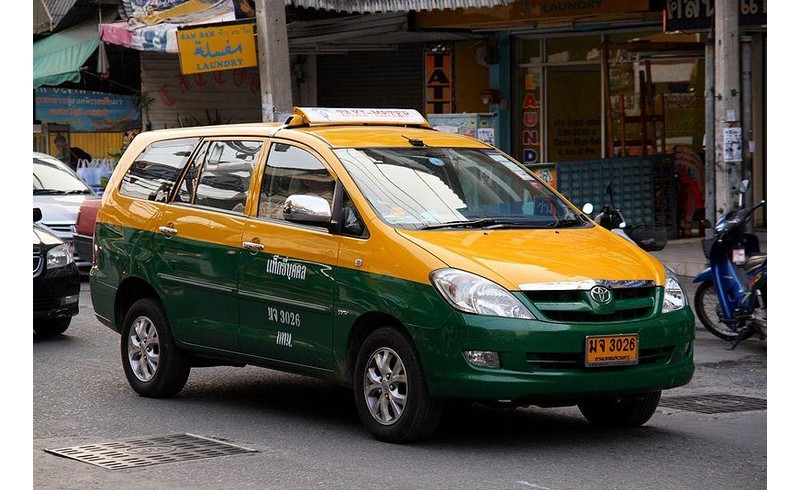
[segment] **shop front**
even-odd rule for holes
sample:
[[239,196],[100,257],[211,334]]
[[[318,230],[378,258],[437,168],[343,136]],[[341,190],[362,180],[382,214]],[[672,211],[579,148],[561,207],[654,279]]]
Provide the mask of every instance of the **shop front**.
[[[435,13],[418,13],[417,25],[427,28],[447,29],[466,28],[493,36],[501,48],[499,61],[491,67],[492,88],[500,93],[500,100],[490,108],[500,114],[498,145],[544,178],[580,206],[589,200],[596,208],[608,202],[606,188],[611,182],[616,205],[636,224],[666,227],[671,238],[703,235],[701,220],[704,216],[706,125],[706,44],[711,33],[710,24],[692,24],[690,28],[667,32],[665,4],[645,1],[563,2],[531,0],[493,9],[467,10],[461,15],[448,17]],[[760,110],[764,105],[765,56],[760,56],[766,39],[766,28],[749,33],[758,49],[753,51],[753,117],[756,130],[750,135],[754,181],[763,181],[765,166],[761,148],[765,122]]]

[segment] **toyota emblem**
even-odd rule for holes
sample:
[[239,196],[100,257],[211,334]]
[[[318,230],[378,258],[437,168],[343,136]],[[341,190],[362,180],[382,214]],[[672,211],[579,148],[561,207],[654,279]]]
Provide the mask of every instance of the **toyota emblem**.
[[610,303],[612,296],[611,291],[607,288],[603,286],[594,286],[590,291],[590,295],[592,299],[599,303],[604,304]]

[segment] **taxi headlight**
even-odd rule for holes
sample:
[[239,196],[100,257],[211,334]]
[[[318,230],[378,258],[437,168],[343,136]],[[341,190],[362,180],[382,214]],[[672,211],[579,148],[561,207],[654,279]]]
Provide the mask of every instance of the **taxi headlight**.
[[666,313],[680,309],[687,305],[687,301],[686,294],[679,282],[676,274],[669,267],[665,267],[667,278],[665,286],[665,292],[662,304],[662,312]]
[[46,260],[47,268],[51,269],[65,266],[73,262],[73,258],[71,252],[66,244],[61,244],[47,251]]
[[440,269],[431,274],[431,282],[448,303],[460,311],[481,315],[505,317],[523,319],[534,319],[533,314],[515,297],[507,290],[495,283],[477,275],[454,269]]

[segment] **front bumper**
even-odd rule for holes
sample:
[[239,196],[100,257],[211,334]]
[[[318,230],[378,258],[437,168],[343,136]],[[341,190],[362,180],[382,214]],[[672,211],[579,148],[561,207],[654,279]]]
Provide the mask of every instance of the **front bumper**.
[[[565,324],[459,314],[453,317],[464,325],[442,331],[422,329],[416,331],[420,337],[417,343],[427,377],[429,391],[434,397],[479,400],[505,400],[518,403],[549,405],[571,405],[582,399],[594,396],[619,395],[657,391],[685,385],[692,379],[694,368],[693,358],[694,316],[688,307],[678,311],[643,320],[617,323]],[[628,366],[585,367],[583,362],[586,335],[632,334],[639,335],[639,364]],[[468,364],[463,354],[466,349],[499,352],[501,366],[497,369],[476,367]],[[454,337],[453,333],[462,331],[462,326],[467,335]]]
[[66,266],[51,270],[44,270],[37,276],[33,278],[34,287],[33,302],[33,319],[50,319],[70,317],[78,314],[80,287],[81,281],[79,271],[76,264],[72,263]]

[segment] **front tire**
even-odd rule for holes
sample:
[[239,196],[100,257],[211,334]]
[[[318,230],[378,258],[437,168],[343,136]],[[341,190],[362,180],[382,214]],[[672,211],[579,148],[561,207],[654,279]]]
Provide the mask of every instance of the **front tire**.
[[578,404],[578,408],[590,424],[607,427],[625,428],[638,427],[646,423],[653,415],[660,401],[661,391],[658,391],[636,396],[606,397],[588,400]]
[[430,397],[420,361],[411,341],[399,331],[391,328],[380,328],[369,335],[360,348],[353,374],[353,382],[356,407],[362,423],[376,439],[387,442],[404,443],[422,440],[432,435],[440,422],[442,411],[441,402]]
[[719,299],[716,293],[713,282],[709,281],[705,281],[697,288],[694,298],[695,311],[703,326],[710,332],[719,338],[728,341],[736,341],[739,337],[739,333],[733,330],[720,320],[722,314]]
[[179,393],[186,384],[190,371],[190,365],[181,351],[177,349],[170,333],[167,319],[162,307],[155,299],[145,298],[134,303],[128,311],[124,321],[120,345],[123,366],[126,377],[133,390],[141,396],[153,398],[167,398]]
[[33,324],[33,329],[35,333],[44,336],[55,336],[64,333],[68,328],[71,322],[71,317],[64,318],[48,319],[35,320]]

